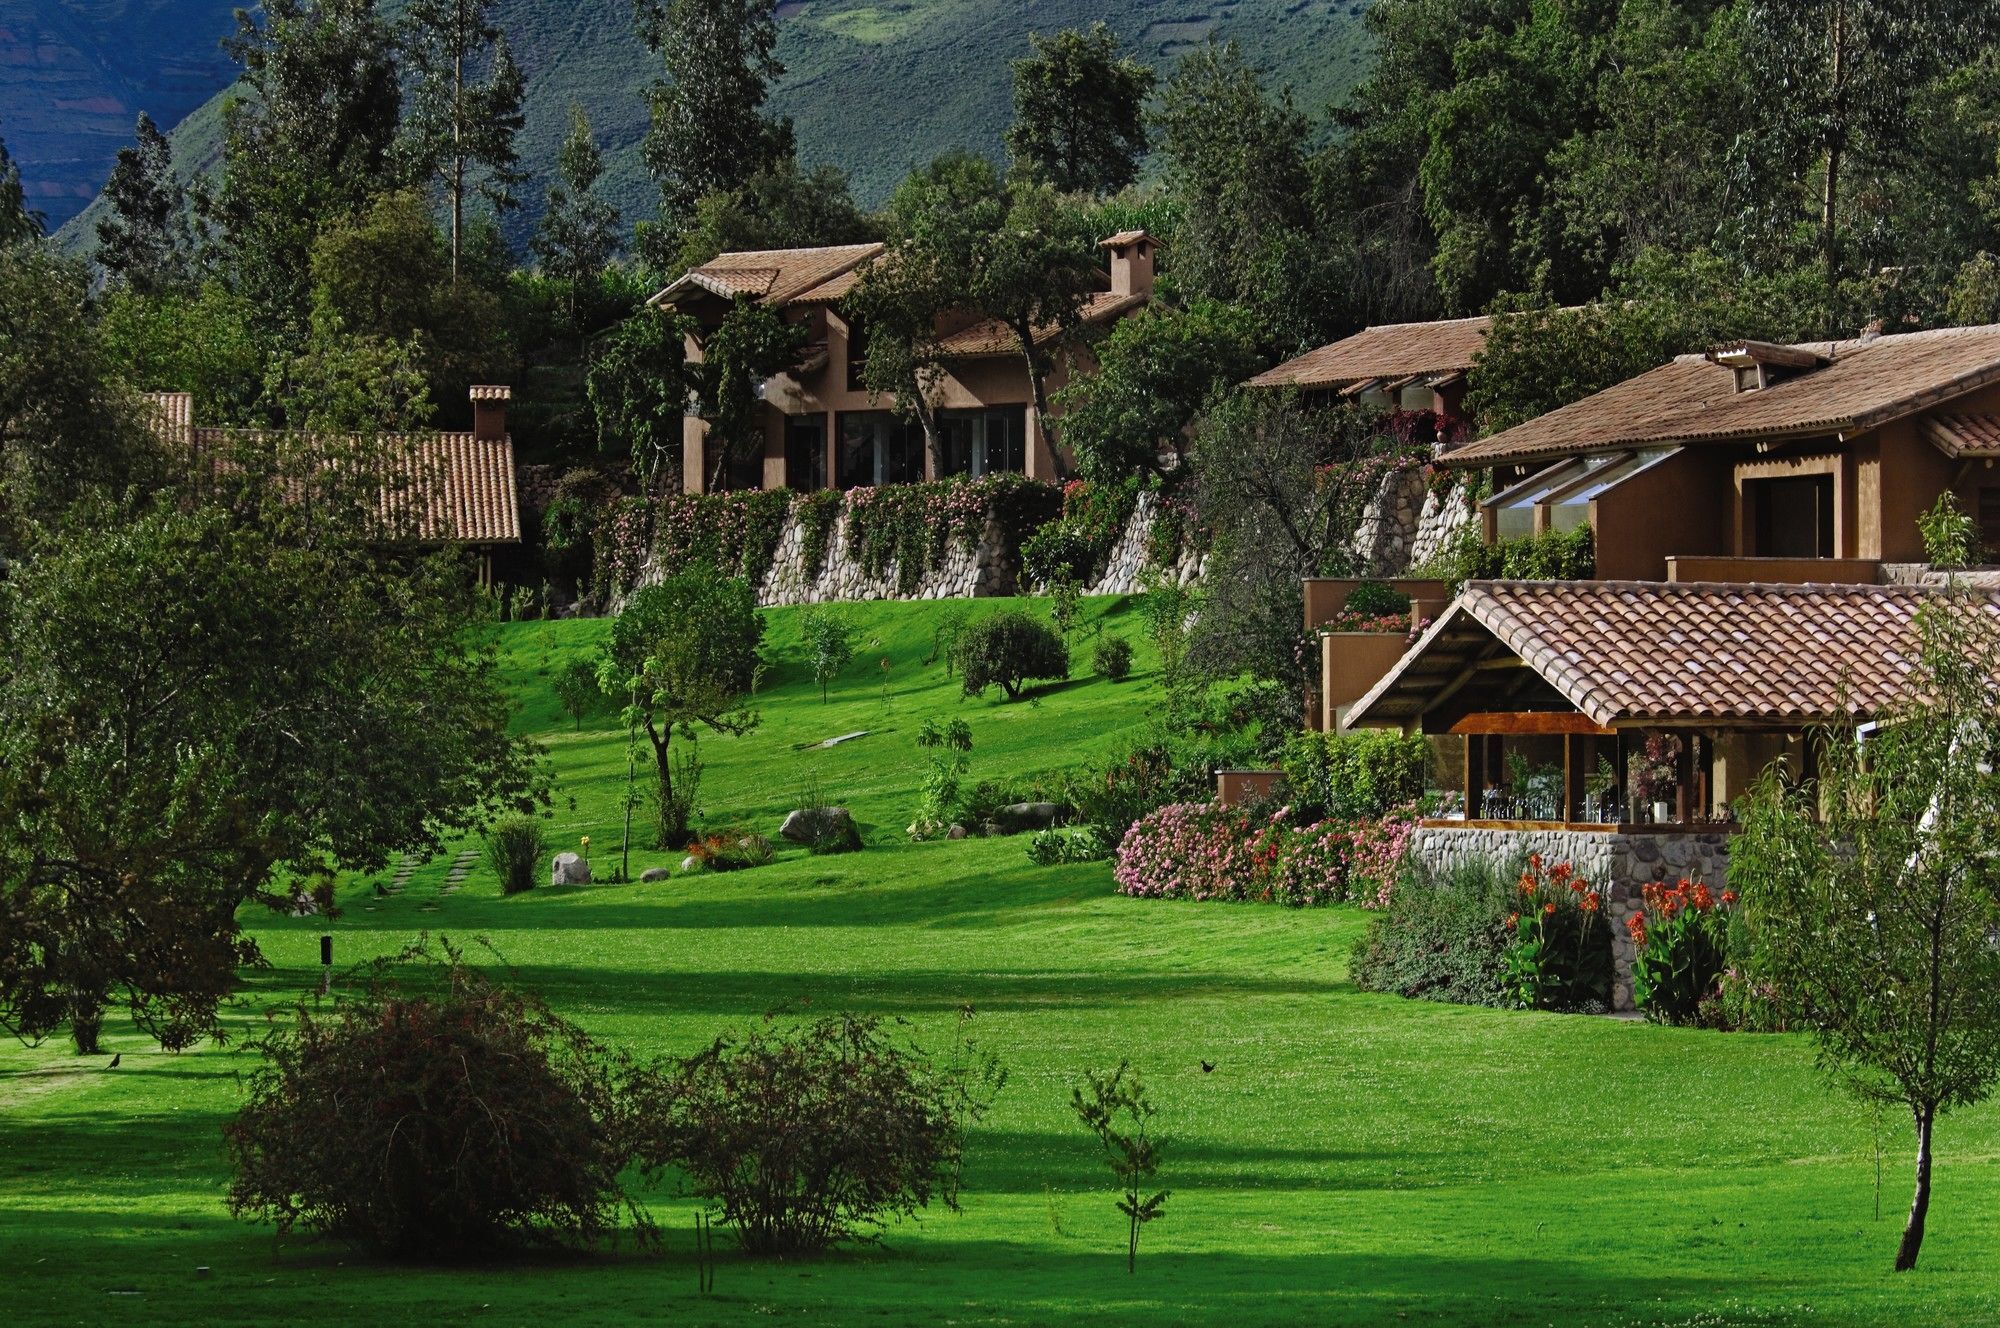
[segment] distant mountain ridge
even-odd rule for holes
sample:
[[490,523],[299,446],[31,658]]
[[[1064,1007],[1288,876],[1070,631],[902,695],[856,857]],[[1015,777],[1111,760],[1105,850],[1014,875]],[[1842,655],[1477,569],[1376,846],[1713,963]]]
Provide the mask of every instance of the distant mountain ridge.
[[[1203,41],[1234,38],[1314,113],[1349,89],[1367,65],[1361,0],[787,0],[778,6],[785,76],[774,89],[773,110],[794,117],[802,161],[842,166],[864,204],[878,204],[909,169],[954,146],[997,155],[1011,111],[1011,61],[1027,51],[1027,34],[1106,21],[1135,54],[1163,68]],[[207,74],[211,93],[173,130],[177,159],[185,171],[210,168],[220,152],[222,92],[231,67],[208,63],[241,0],[0,0],[0,69],[35,68],[38,78],[0,87],[0,127],[52,224],[69,219],[98,189],[141,106],[166,125],[188,81]],[[644,90],[661,72],[634,34],[630,0],[502,0],[496,13],[530,82],[522,155],[534,177],[506,228],[517,242],[533,226],[573,101],[585,106],[607,155],[606,189],[630,221],[654,215],[655,196],[638,154],[648,119]],[[73,219],[64,238],[72,249],[88,244],[94,214]],[[124,69],[177,71],[148,82]],[[91,111],[55,110],[58,84],[64,107],[88,100]]]

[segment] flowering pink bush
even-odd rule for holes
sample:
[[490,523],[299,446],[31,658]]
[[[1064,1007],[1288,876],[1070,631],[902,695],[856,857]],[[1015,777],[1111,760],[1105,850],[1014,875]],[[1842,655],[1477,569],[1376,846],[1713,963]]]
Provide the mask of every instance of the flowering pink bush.
[[1166,805],[1135,823],[1120,843],[1114,877],[1122,894],[1142,897],[1241,900],[1282,903],[1299,908],[1353,900],[1366,908],[1383,908],[1406,853],[1415,822],[1401,813],[1372,822],[1348,823],[1329,819],[1300,829],[1289,824],[1287,807],[1258,822],[1242,810],[1209,803]]

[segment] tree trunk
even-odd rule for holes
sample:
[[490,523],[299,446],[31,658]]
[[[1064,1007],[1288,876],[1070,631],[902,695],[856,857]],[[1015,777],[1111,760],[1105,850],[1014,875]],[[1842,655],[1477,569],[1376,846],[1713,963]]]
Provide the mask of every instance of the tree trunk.
[[1829,318],[1833,313],[1833,300],[1839,277],[1838,207],[1840,176],[1843,162],[1846,130],[1844,81],[1846,76],[1845,43],[1847,39],[1845,1],[1832,5],[1830,37],[1829,116],[1823,139],[1825,162],[1822,197],[1821,247],[1829,298]]
[[73,1043],[77,1055],[101,1055],[101,1033],[103,1022],[103,1002],[96,997],[79,995],[71,1000],[70,1023]]
[[454,58],[453,149],[451,199],[451,279],[455,288],[459,279],[462,242],[462,225],[465,170],[464,139],[464,45],[462,34]]
[[1895,1271],[1907,1271],[1915,1268],[1924,1236],[1931,1189],[1933,1108],[1924,1108],[1915,1113],[1917,1136],[1917,1155],[1915,1184],[1910,1212],[1894,1263]]
[[661,730],[648,719],[647,732],[655,753],[658,796],[656,815],[656,847],[670,850],[676,846],[673,841],[684,827],[675,827],[668,824],[673,814],[673,785],[670,755],[671,729]]
[[1032,401],[1039,435],[1046,446],[1055,469],[1054,479],[1059,482],[1066,478],[1066,470],[1056,444],[1056,436],[1050,413],[1045,385],[1046,369],[1034,345],[1032,325],[1025,322],[1012,327],[1021,347],[1030,383]]

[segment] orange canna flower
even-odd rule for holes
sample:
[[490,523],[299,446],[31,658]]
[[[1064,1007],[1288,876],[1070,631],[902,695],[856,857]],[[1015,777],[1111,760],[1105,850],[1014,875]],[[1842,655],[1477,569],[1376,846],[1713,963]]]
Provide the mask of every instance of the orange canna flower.
[[1555,914],[1556,910],[1556,904],[1552,901],[1544,905],[1543,911],[1546,916],[1551,916]]

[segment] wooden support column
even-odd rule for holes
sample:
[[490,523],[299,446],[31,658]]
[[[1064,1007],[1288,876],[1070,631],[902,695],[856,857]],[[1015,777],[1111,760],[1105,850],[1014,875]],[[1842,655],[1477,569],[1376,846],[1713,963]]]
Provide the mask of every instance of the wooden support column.
[[1576,743],[1576,734],[1566,732],[1563,736],[1563,774],[1562,793],[1563,803],[1557,819],[1567,824],[1574,820],[1574,811],[1579,800],[1574,782],[1575,776],[1574,754]]
[[1683,825],[1689,824],[1693,790],[1693,751],[1695,736],[1692,732],[1674,735],[1678,738],[1678,750],[1676,758],[1676,822]]

